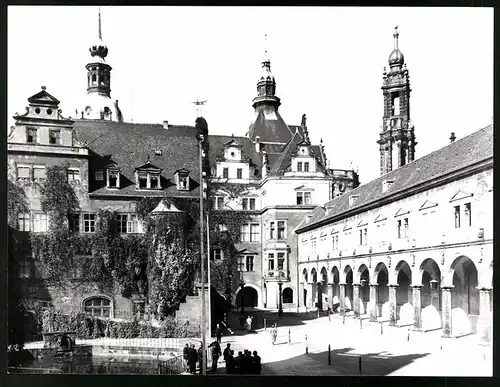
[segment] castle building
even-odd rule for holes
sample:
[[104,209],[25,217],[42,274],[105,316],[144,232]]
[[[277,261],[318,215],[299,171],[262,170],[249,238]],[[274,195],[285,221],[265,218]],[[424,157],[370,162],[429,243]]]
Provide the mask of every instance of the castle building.
[[[171,197],[184,202],[199,200],[200,173],[198,162],[198,135],[201,127],[205,134],[204,147],[208,161],[204,171],[213,182],[220,181],[246,187],[237,198],[230,198],[222,191],[211,197],[217,211],[245,211],[252,215],[252,220],[240,230],[240,241],[235,245],[241,285],[233,296],[233,303],[243,302],[246,306],[278,307],[281,288],[284,306],[298,306],[297,245],[294,229],[306,214],[318,205],[357,186],[359,179],[354,171],[340,171],[337,175],[328,166],[323,145],[311,145],[304,114],[301,125],[288,126],[278,112],[280,101],[276,94],[276,83],[267,57],[263,62],[263,73],[257,82],[257,95],[253,102],[256,116],[246,136],[224,136],[207,133],[207,122],[199,116],[196,126],[170,124],[166,121],[160,124],[145,124],[125,122],[117,103],[111,100],[111,67],[105,59],[109,50],[102,41],[100,13],[98,41],[89,48],[92,59],[87,65],[87,100],[75,119],[65,118],[59,108],[59,101],[44,88],[28,99],[29,105],[25,114],[14,116],[15,125],[9,134],[7,150],[10,178],[23,186],[30,202],[30,211],[19,215],[18,233],[49,231],[47,214],[42,211],[35,183],[45,180],[47,167],[68,162],[68,180],[79,198],[80,212],[74,214],[68,226],[78,233],[95,233],[96,211],[102,209],[119,212],[120,232],[124,234],[143,233],[144,229],[135,212],[137,202],[144,197]],[[134,295],[127,299],[116,292],[103,294],[98,288],[90,285],[71,288],[47,288],[27,251],[21,260],[22,274],[20,284],[27,298],[49,301],[57,308],[69,311],[87,311],[109,317],[128,318],[146,309],[148,300]],[[219,260],[223,253],[217,246],[217,241],[212,241],[210,259]]]
[[[404,60],[397,46],[398,35],[396,31],[394,50],[389,58],[391,69],[383,88],[384,102],[384,117],[390,122],[378,142],[381,146],[381,176],[315,208],[297,228],[300,303],[304,306],[339,309],[342,314],[399,327],[411,327],[416,331],[442,330],[442,337],[457,337],[474,333],[484,342],[492,341],[493,287],[493,127],[489,126],[458,140],[452,132],[450,145],[418,159],[414,159],[415,136],[409,121],[409,88],[406,70],[401,70]],[[393,84],[395,71],[401,78]]]

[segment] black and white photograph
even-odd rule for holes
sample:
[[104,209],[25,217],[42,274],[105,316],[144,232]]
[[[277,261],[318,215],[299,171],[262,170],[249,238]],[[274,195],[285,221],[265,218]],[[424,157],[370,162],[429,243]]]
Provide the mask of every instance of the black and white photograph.
[[243,376],[336,376],[493,377],[493,143],[494,11],[489,7],[137,6],[45,6],[7,6],[7,185],[8,374]]

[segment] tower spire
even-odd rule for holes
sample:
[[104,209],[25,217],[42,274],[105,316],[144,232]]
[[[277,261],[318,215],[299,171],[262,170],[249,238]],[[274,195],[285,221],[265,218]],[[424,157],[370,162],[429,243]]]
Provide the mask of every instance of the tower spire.
[[394,38],[394,48],[395,50],[398,49],[398,39],[399,35],[398,30],[398,26],[396,26],[395,29],[393,36]]
[[101,22],[101,11],[99,6],[98,17],[98,36],[101,41],[102,39]]

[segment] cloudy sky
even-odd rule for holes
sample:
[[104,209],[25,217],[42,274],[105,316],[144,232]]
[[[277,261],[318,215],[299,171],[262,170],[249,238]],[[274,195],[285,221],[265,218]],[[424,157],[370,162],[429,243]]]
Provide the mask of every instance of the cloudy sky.
[[[306,112],[311,141],[317,143],[322,137],[331,168],[358,167],[361,181],[366,182],[379,176],[378,136],[383,112],[382,73],[393,46],[393,27],[399,26],[399,45],[409,69],[411,86],[411,115],[417,138],[416,156],[420,157],[447,144],[452,130],[460,138],[491,123],[493,112],[493,8],[482,8],[242,7],[102,7],[102,34],[109,51],[107,62],[113,67],[111,80],[112,98],[118,100],[127,121],[157,123],[167,120],[173,124],[194,124],[196,113],[192,102],[198,99],[208,101],[203,113],[213,134],[245,135],[253,116],[252,102],[264,52],[264,33],[268,35],[268,49],[277,84],[277,94],[281,99],[280,113],[288,124],[300,124],[302,114]],[[8,116],[24,112],[28,97],[39,91],[42,85],[59,100],[65,116],[74,116],[76,109],[81,109],[86,91],[86,65],[90,59],[88,48],[96,40],[98,8],[69,6],[8,7]]]

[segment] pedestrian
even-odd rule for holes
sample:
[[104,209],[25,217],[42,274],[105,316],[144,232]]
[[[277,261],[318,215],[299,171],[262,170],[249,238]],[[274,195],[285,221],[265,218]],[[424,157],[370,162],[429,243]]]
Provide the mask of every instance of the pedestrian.
[[272,341],[273,344],[274,346],[277,338],[277,325],[276,322],[271,330],[271,333]]
[[235,365],[234,350],[230,350],[227,356],[226,361],[226,373],[234,375],[235,371]]
[[229,343],[227,343],[227,346],[223,352],[223,358],[225,362],[227,362],[227,358],[229,355],[231,351],[231,347],[230,349],[231,344]]
[[221,339],[223,332],[221,326],[220,328],[220,324],[217,324],[215,334],[216,338],[218,343],[221,343]]
[[205,357],[204,354],[203,345],[204,344],[200,343],[200,346],[198,350],[198,359],[200,370],[201,375],[203,372],[203,362]]
[[248,316],[246,320],[246,323],[247,333],[251,333],[252,329],[251,330],[252,322],[252,317],[250,316]]
[[258,355],[257,351],[253,351],[254,364],[255,368],[255,373],[260,375],[262,370],[261,359]]
[[188,359],[189,371],[191,374],[195,374],[196,372],[196,366],[198,359],[198,355],[196,350],[194,344],[191,344],[191,347],[189,348],[188,355]]
[[209,348],[211,348],[212,362],[212,372],[216,372],[217,370],[218,360],[221,354],[221,349],[219,344],[216,340],[209,345]]
[[185,370],[188,371],[189,369],[188,355],[189,351],[189,343],[186,343],[185,347],[183,349],[183,357]]
[[243,352],[239,351],[238,354],[239,355],[235,357],[234,360],[235,373],[240,374],[242,370],[242,369]]

